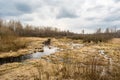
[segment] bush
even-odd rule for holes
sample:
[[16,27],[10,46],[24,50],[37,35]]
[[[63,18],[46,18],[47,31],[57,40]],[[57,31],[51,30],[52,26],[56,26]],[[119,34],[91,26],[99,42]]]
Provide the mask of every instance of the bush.
[[6,52],[11,50],[14,51],[18,50],[20,48],[24,48],[25,47],[25,43],[18,40],[18,36],[11,30],[7,27],[2,25],[1,27],[0,25],[0,52]]
[[80,39],[84,41],[82,42],[89,42],[87,43],[94,42],[96,43],[101,42],[106,42],[111,39],[114,38],[116,33],[100,33],[98,34],[96,33],[92,34],[78,34],[73,36],[69,36],[68,38],[75,39]]

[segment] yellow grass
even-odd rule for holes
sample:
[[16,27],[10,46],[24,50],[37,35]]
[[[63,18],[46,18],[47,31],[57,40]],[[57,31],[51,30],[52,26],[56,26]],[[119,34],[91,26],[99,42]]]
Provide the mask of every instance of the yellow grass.
[[27,54],[31,54],[34,50],[36,48],[42,48],[43,47],[42,43],[45,39],[46,41],[46,38],[40,38],[28,37],[30,38],[25,37],[23,38],[19,38],[20,42],[22,42],[27,43],[26,48],[17,50],[17,51],[1,52],[0,53],[0,58],[11,57],[19,56]]
[[[86,77],[86,80],[97,80],[98,78],[102,78],[98,80],[113,80],[113,77],[115,76],[111,76],[107,75],[107,77],[103,76],[104,77],[100,77],[100,71],[99,73],[95,70],[94,69],[94,65],[93,68],[87,67],[84,65],[82,64],[91,65],[92,65],[94,57],[100,58],[93,64],[95,65],[108,66],[108,60],[106,60],[102,55],[101,57],[98,53],[98,50],[104,50],[106,54],[112,58],[117,65],[119,59],[118,56],[119,54],[120,56],[120,45],[119,41],[120,39],[113,39],[113,40],[108,42],[108,43],[90,44],[88,44],[83,47],[81,47],[77,49],[70,49],[72,48],[68,45],[65,44],[67,44],[71,42],[71,41],[75,43],[81,43],[80,39],[79,41],[63,38],[65,39],[54,39],[56,38],[52,39],[52,45],[59,47],[65,50],[46,56],[43,56],[41,59],[29,60],[24,61],[26,62],[20,63],[15,63],[5,64],[0,66],[0,80],[16,80],[14,79],[21,80],[60,80],[64,79],[73,80],[85,80]],[[20,52],[22,52],[28,54],[27,51],[28,50],[34,49],[36,46],[38,47],[42,46],[37,44],[40,44],[45,40],[48,38],[35,38],[31,37],[29,38],[23,38],[24,40],[29,41],[30,41],[31,45],[29,45],[26,49],[18,50],[19,54],[25,55]],[[117,68],[115,64],[114,68],[113,72],[114,72],[112,75],[117,74],[118,76],[114,75],[116,76],[115,80],[119,80],[119,72],[116,71],[116,73],[114,71],[114,70],[118,70],[119,71],[118,66]],[[10,56],[14,56],[17,54],[13,52],[12,55],[8,53],[8,55],[3,56],[3,53],[2,56],[4,57],[9,55]],[[50,61],[47,61],[48,60]],[[103,78],[105,79],[102,79]]]

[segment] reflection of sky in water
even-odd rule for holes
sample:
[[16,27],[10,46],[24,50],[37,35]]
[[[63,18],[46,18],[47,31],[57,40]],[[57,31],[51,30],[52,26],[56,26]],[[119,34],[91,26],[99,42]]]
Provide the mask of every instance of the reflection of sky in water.
[[100,55],[101,54],[104,54],[104,50],[99,50]]
[[44,48],[44,52],[38,52],[31,54],[31,59],[34,59],[39,58],[45,55],[49,55],[58,51],[56,50],[59,48],[54,47],[50,47],[50,48],[46,46]]
[[50,47],[50,48],[46,46],[44,48],[44,52],[37,52],[32,54],[22,55],[24,56],[12,57],[4,58],[0,58],[0,64],[8,63],[17,62],[23,62],[24,60],[31,59],[37,59],[45,55],[49,55],[58,51],[58,48],[56,47]]

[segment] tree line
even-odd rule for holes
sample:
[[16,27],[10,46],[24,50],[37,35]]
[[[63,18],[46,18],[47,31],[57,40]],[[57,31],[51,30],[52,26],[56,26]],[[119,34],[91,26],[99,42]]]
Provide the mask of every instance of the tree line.
[[85,34],[83,33],[86,31],[82,30],[82,33],[79,34],[68,31],[70,30],[63,31],[57,28],[49,27],[36,26],[28,25],[24,25],[24,27],[20,21],[9,20],[11,21],[7,22],[2,20],[0,20],[0,39],[2,39],[6,36],[12,36],[10,37],[14,36],[29,37],[55,37],[57,38],[62,37],[66,37],[74,39],[81,39],[85,42],[91,42],[89,41],[98,42],[98,41],[101,42],[106,41],[113,38],[120,38],[120,30],[117,30],[116,27],[114,29],[106,28],[107,29],[103,32],[101,28],[98,28],[95,33],[91,34]]
[[105,31],[101,31],[103,30],[100,28],[97,29],[95,33],[91,34],[84,34],[84,30],[83,29],[81,34],[76,34],[73,36],[69,36],[69,38],[76,39],[80,39],[84,41],[82,42],[89,42],[87,43],[94,42],[96,43],[101,42],[106,42],[111,39],[116,38],[120,38],[120,30],[119,29],[117,30],[115,26],[114,28],[110,29],[111,28],[106,28]]
[[60,29],[51,27],[45,27],[39,26],[25,25],[23,26],[20,21],[14,21],[12,20],[8,22],[6,22],[2,20],[0,20],[0,27],[2,27],[3,29],[3,27],[8,29],[10,31],[19,36],[32,37],[55,37],[68,36],[72,36],[74,33],[67,30],[68,31],[61,31]]

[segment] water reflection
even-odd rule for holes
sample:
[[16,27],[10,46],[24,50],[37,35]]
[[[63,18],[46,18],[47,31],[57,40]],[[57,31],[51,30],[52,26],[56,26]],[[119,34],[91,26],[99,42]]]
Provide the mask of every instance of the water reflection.
[[52,47],[44,46],[43,50],[44,48],[44,52],[37,52],[33,54],[30,55],[31,59],[37,59],[45,55],[49,55],[58,51],[58,49],[59,48],[55,47],[50,46]]
[[44,51],[42,52],[37,52],[32,54],[22,55],[24,56],[12,57],[4,58],[0,58],[0,64],[8,63],[17,62],[21,62],[28,59],[36,59],[40,58],[45,55],[49,55],[58,51],[59,49],[59,48],[51,46],[49,48],[48,46],[44,46],[43,50],[44,48]]

